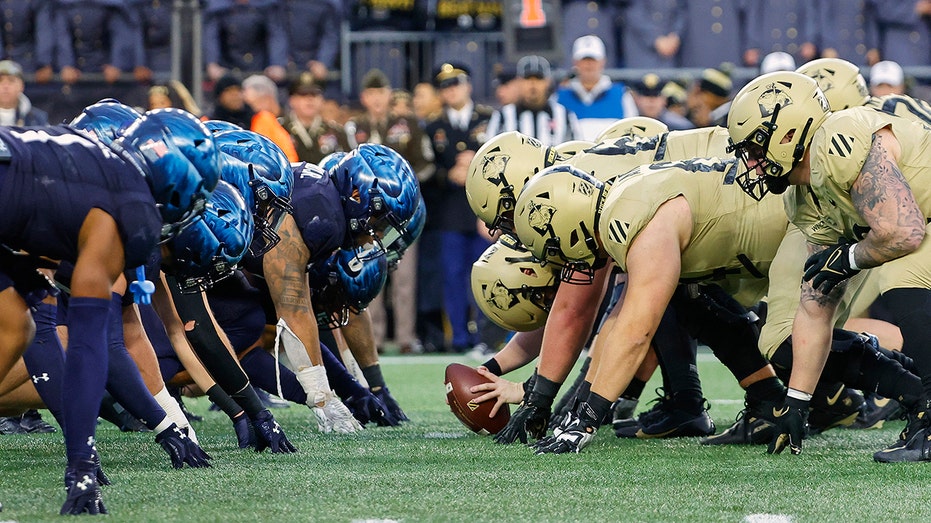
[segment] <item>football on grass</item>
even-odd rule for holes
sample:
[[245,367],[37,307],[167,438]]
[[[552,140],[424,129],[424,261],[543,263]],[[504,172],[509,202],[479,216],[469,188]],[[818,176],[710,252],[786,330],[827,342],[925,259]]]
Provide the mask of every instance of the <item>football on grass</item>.
[[509,406],[506,404],[502,406],[494,417],[488,417],[495,403],[494,399],[477,404],[474,400],[485,392],[475,393],[470,392],[470,387],[491,381],[478,373],[476,369],[462,364],[454,363],[447,366],[445,376],[445,384],[448,403],[454,415],[465,425],[474,432],[481,434],[496,434],[505,426],[510,418]]

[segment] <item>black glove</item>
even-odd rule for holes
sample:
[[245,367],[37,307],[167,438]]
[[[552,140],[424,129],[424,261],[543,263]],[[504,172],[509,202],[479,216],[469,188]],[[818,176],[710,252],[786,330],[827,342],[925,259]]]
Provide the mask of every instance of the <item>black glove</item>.
[[396,419],[401,422],[410,421],[391,394],[387,387],[383,386],[377,391],[372,391],[373,395],[381,401],[387,408],[387,412]]
[[255,433],[248,417],[244,412],[240,415],[232,420],[235,434],[236,434],[239,448],[243,449],[257,446],[257,444]]
[[297,452],[296,448],[287,438],[283,430],[268,409],[264,409],[258,413],[253,421],[257,441],[256,452],[262,452],[267,448],[271,448],[272,453],[292,453]]
[[390,413],[388,407],[372,393],[367,390],[363,394],[346,399],[344,403],[360,424],[364,425],[373,420],[379,426],[400,426],[400,421]]
[[802,440],[807,436],[808,424],[809,402],[791,397],[787,397],[781,409],[774,408],[772,413],[775,418],[775,435],[768,446],[767,453],[772,454],[779,454],[788,446],[793,455],[799,455],[802,450]]
[[103,503],[100,487],[97,477],[99,466],[92,458],[87,460],[80,460],[68,466],[65,471],[67,498],[60,511],[60,515],[77,515],[87,513],[94,515],[108,513]]
[[[100,457],[95,446],[92,449],[91,460],[94,464],[96,468],[95,475],[98,485],[111,485],[111,482],[108,476],[106,475],[101,466]],[[70,467],[66,469],[64,480],[66,489],[75,481],[74,470]]]
[[505,427],[495,435],[494,442],[502,444],[509,444],[518,439],[525,445],[528,441],[528,435],[534,439],[541,439],[546,433],[551,415],[551,408],[553,400],[531,390],[515,413],[511,417]]
[[857,274],[860,270],[851,268],[849,258],[849,252],[851,248],[855,244],[846,239],[842,238],[837,244],[832,247],[812,255],[806,260],[805,265],[804,281],[810,281],[813,288],[818,290],[826,295],[839,283]]
[[535,446],[535,454],[549,454],[578,453],[591,442],[602,420],[596,420],[594,412],[587,402],[580,402],[575,411],[570,412],[564,423],[554,430],[554,436],[547,439],[545,444]]
[[208,460],[211,458],[199,445],[189,438],[186,429],[182,429],[173,423],[170,426],[158,434],[155,439],[168,454],[175,469],[181,469],[186,463],[189,467],[196,468],[205,468],[211,466]]

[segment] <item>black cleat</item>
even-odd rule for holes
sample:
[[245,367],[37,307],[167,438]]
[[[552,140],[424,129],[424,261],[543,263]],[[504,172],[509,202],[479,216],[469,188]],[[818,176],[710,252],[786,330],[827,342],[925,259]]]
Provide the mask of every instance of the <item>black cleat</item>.
[[839,383],[837,388],[823,395],[818,394],[812,399],[809,417],[809,435],[815,435],[835,427],[846,427],[852,425],[856,420],[865,402],[863,395],[858,391],[849,388]]
[[58,432],[56,428],[43,420],[41,415],[36,409],[30,409],[23,414],[20,420],[21,427],[28,433],[51,433]]
[[885,463],[931,461],[931,423],[927,412],[922,411],[913,416],[909,416],[908,423],[901,433],[898,441],[885,449],[877,452],[873,456],[875,461]]
[[641,420],[641,428],[636,432],[636,437],[640,439],[669,438],[707,436],[715,433],[715,426],[706,408],[702,408],[700,412],[696,413],[678,409],[665,411],[663,415],[649,424],[644,424]]
[[28,432],[21,426],[19,417],[0,417],[0,435],[24,434]]
[[631,416],[624,418],[614,417],[612,423],[615,433],[618,438],[636,438],[641,427],[652,423],[663,416],[665,411],[669,409],[671,405],[671,398],[665,395],[662,388],[657,388],[656,392],[659,396],[650,402],[655,405],[648,410],[641,413],[636,417]]
[[738,415],[734,424],[723,432],[702,439],[700,443],[704,445],[725,445],[740,444],[757,445],[769,443],[773,439],[775,426],[772,420],[772,416],[766,409],[776,405],[776,403],[766,402],[756,407],[752,407],[748,404]]
[[905,415],[902,405],[898,401],[880,396],[876,394],[871,394],[866,397],[865,403],[857,418],[849,428],[865,430],[870,429],[881,429],[887,420],[900,419]]

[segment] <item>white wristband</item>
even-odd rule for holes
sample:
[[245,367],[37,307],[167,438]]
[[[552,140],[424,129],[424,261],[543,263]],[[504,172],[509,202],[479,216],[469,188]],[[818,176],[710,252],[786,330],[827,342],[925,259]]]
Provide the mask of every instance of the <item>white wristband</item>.
[[855,259],[855,251],[858,243],[853,243],[850,247],[848,251],[848,259],[850,268],[854,270],[861,270],[859,266],[857,266]]
[[810,401],[813,395],[793,388],[787,388],[787,397],[793,398],[804,401]]

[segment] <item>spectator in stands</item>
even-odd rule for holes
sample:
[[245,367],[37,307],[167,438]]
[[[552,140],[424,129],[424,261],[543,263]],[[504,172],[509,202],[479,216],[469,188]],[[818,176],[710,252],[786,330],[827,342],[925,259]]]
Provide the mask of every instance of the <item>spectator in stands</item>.
[[203,51],[209,79],[216,81],[230,70],[244,72],[263,72],[276,83],[285,80],[288,58],[288,36],[283,24],[282,0],[206,0],[203,17]]
[[180,82],[176,80],[172,80],[162,84],[157,84],[152,86],[148,91],[148,110],[173,107],[183,109],[197,116],[201,116],[202,112],[188,89]]
[[625,28],[623,41],[624,49],[624,66],[630,68],[652,69],[677,67],[681,42],[681,34],[686,26],[684,6],[682,0],[630,0],[625,10]]
[[139,18],[127,2],[115,2],[111,0],[51,0],[54,20],[53,34],[56,39],[56,61],[60,69],[61,79],[66,83],[75,83],[83,72],[102,73],[105,81],[111,83],[117,81],[123,71],[134,71],[137,81],[148,81],[147,70],[144,66],[144,52]]
[[320,86],[326,85],[328,73],[335,67],[339,51],[341,23],[344,17],[342,2],[338,0],[319,0],[315,1],[299,0],[285,0],[283,10],[288,39],[289,60],[288,65],[293,73],[309,71]]
[[702,71],[701,77],[694,83],[689,95],[689,119],[698,127],[706,127],[712,125],[725,125],[730,103],[730,98],[733,85],[730,76],[725,72],[718,69],[709,68]]
[[37,82],[42,83],[50,81],[53,76],[54,33],[47,28],[52,27],[52,14],[50,1],[44,0],[1,0],[0,5],[0,59],[16,61],[26,73],[34,73]]
[[[347,122],[346,129],[352,147],[362,143],[378,143],[394,149],[409,162],[420,180],[427,179],[434,170],[432,152],[422,130],[414,118],[397,116],[390,113],[391,87],[388,77],[380,69],[372,69],[363,76],[360,95],[360,100],[365,112]],[[394,326],[394,340],[404,352],[421,352],[420,343],[416,336],[416,291],[417,243],[407,250],[394,271],[390,273],[387,286],[392,306]],[[376,345],[383,347],[387,337],[388,325],[382,292],[369,306]]]
[[492,82],[496,99],[499,107],[519,102],[519,90],[516,70],[513,66],[499,63],[496,67],[497,71]]
[[575,77],[557,90],[557,101],[576,116],[581,134],[574,134],[574,138],[592,141],[607,127],[620,119],[638,114],[637,105],[624,84],[620,82],[614,82],[605,73],[605,47],[603,41],[596,35],[584,35],[575,41],[572,49],[573,65]]
[[681,0],[686,25],[680,39],[680,63],[681,67],[699,68],[718,67],[725,62],[740,64],[743,59],[743,52],[747,44],[747,25],[745,21],[745,0]]
[[904,72],[901,66],[897,62],[886,60],[877,63],[870,68],[869,79],[870,92],[871,96],[879,97],[891,94],[905,94],[905,81]]
[[799,61],[803,63],[817,57],[817,23],[815,3],[808,0],[757,0],[747,4],[746,24],[748,29],[747,49],[744,54],[744,64],[750,66],[759,66],[763,56],[775,51],[783,51],[792,55]]
[[405,89],[397,88],[392,91],[390,106],[390,112],[397,116],[412,118],[417,118],[414,114],[412,103],[412,94]]
[[[439,260],[434,257],[433,263],[439,261],[440,284],[443,306],[452,329],[452,350],[463,354],[483,341],[477,331],[470,331],[468,323],[475,321],[477,325],[487,323],[476,306],[471,291],[471,266],[491,243],[484,235],[479,234],[478,225],[466,198],[465,183],[471,161],[484,141],[488,122],[493,112],[491,108],[473,103],[470,70],[463,64],[451,62],[442,64],[435,73],[434,82],[443,101],[444,109],[441,116],[427,125],[426,134],[431,141],[436,167],[435,175],[423,185],[428,214],[440,237]],[[435,245],[427,248],[436,253]],[[429,290],[435,294],[437,286]]]
[[506,105],[495,111],[488,124],[488,137],[509,131],[517,131],[536,138],[545,146],[553,146],[582,136],[576,116],[564,106],[549,96],[552,85],[552,74],[549,62],[543,56],[530,55],[521,58],[517,65],[519,96],[518,102]]
[[903,66],[926,66],[931,64],[931,3],[927,0],[903,0],[896,2],[886,2],[878,0],[867,0],[868,8],[868,22],[874,26],[877,39],[867,57],[870,64],[874,64],[881,60],[894,61]]
[[[620,6],[625,2],[578,0],[566,0],[561,3],[563,21],[562,26],[562,49],[570,49],[577,38],[589,34],[593,34],[599,37],[605,44],[606,51],[605,60],[609,67],[614,68],[622,65],[622,57],[618,56],[617,50],[619,46],[618,34],[621,11]],[[564,66],[567,70],[572,67],[571,55],[567,54]],[[554,2],[557,6],[560,2]]]
[[133,9],[138,17],[141,25],[142,43],[144,51],[144,62],[140,65],[147,69],[149,74],[157,77],[159,81],[165,81],[170,77],[172,62],[171,50],[172,22],[174,3],[164,0],[129,0],[133,5]]
[[830,58],[840,58],[860,65],[868,63],[866,56],[871,46],[875,46],[873,30],[867,31],[867,24],[872,25],[869,6],[870,2],[863,0],[820,0],[814,4],[818,12],[816,20],[818,25],[816,32],[820,37],[818,44],[821,57]]
[[246,103],[244,98],[242,84],[234,75],[226,75],[215,83],[214,90],[215,106],[210,119],[227,121],[263,135],[267,137],[277,144],[291,161],[298,161],[297,153],[288,133],[277,120],[274,114],[264,109],[256,110]]
[[658,75],[652,73],[642,76],[640,81],[633,85],[634,98],[640,115],[652,118],[661,121],[671,130],[686,130],[696,127],[688,119],[679,114],[667,110],[667,98],[663,93],[664,85]]
[[2,60],[0,64],[0,126],[39,126],[48,125],[48,115],[43,111],[32,106],[31,102],[24,92],[25,85],[23,79],[23,71],[19,64],[10,60]]
[[279,94],[277,85],[269,77],[262,74],[248,76],[242,83],[243,100],[255,111],[268,111],[276,117],[281,116],[283,111],[279,99]]
[[765,74],[778,71],[794,71],[796,68],[796,61],[792,55],[782,51],[775,51],[766,55],[760,63],[760,74]]
[[443,103],[437,91],[432,82],[420,82],[413,87],[412,104],[414,115],[417,119],[421,127],[425,127],[428,122],[432,120],[440,117],[443,109]]
[[688,108],[687,104],[688,98],[688,93],[685,87],[689,83],[686,81],[682,83],[678,81],[668,81],[664,86],[661,93],[666,99],[666,106],[669,111],[683,117],[687,118],[688,112]]
[[324,100],[324,91],[311,72],[303,72],[290,86],[288,103],[290,110],[282,121],[282,125],[290,134],[296,149],[299,160],[317,164],[326,156],[335,152],[347,152],[351,150],[344,128],[323,118],[322,111]]

